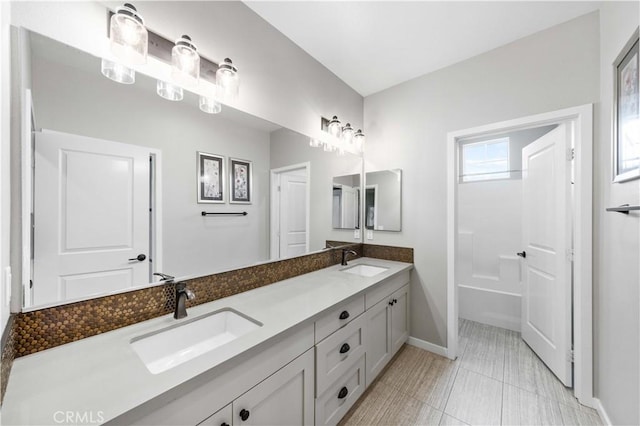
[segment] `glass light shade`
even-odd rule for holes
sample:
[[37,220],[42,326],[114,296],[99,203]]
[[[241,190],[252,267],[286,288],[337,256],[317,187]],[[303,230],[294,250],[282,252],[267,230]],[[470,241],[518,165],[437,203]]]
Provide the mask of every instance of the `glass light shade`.
[[135,72],[134,70],[123,65],[106,59],[102,59],[101,64],[101,71],[104,76],[116,82],[123,84],[131,84],[135,83]]
[[192,86],[198,83],[200,71],[200,58],[195,45],[191,42],[191,38],[184,34],[180,39],[176,40],[175,45],[172,49],[172,77],[175,82],[183,86]]
[[221,112],[222,106],[220,102],[214,97],[200,96],[199,104],[200,110],[206,113],[212,114],[216,114]]
[[329,133],[330,134],[335,137],[340,137],[342,129],[341,124],[337,117],[338,116],[333,116],[328,125],[328,129],[327,129]]
[[143,19],[138,13],[135,7],[126,2],[123,6],[117,8],[110,20],[110,48],[112,53],[122,62],[126,65],[138,65],[145,64],[147,60],[148,44],[148,33]]
[[163,98],[172,101],[181,101],[184,95],[182,88],[173,84],[161,80],[157,80],[157,94]]
[[364,152],[365,139],[365,135],[363,134],[361,129],[358,129],[354,136],[354,141],[356,149],[361,152]]
[[342,128],[342,139],[345,144],[350,145],[353,143],[354,134],[355,132],[353,128],[351,127],[350,123],[347,123],[345,127]]
[[239,76],[237,67],[233,65],[231,59],[225,58],[224,62],[220,64],[216,74],[216,83],[220,89],[222,98],[228,101],[237,99],[239,92]]
[[313,138],[310,138],[309,146],[316,148],[320,146],[321,145],[321,141],[317,139]]
[[323,148],[325,152],[332,152],[336,150],[336,146],[330,143],[326,142],[325,141]]

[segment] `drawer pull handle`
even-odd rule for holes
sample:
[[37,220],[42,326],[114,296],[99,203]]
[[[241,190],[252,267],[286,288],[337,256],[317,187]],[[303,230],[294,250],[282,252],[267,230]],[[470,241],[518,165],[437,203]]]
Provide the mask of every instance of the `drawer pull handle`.
[[342,311],[339,317],[340,320],[344,320],[350,317],[349,312],[345,310],[346,311]]
[[228,423],[224,422],[219,426],[230,426]]
[[339,352],[342,354],[347,353],[350,349],[350,347],[348,343],[344,343],[341,347]]
[[394,306],[392,305],[394,304],[392,300],[388,302],[389,307],[390,306]]
[[250,413],[248,410],[244,409],[242,409],[239,414],[241,419],[244,421],[245,421],[249,418],[250,414]]
[[342,387],[340,391],[339,392],[338,397],[339,399],[343,399],[348,395],[348,391],[347,387]]

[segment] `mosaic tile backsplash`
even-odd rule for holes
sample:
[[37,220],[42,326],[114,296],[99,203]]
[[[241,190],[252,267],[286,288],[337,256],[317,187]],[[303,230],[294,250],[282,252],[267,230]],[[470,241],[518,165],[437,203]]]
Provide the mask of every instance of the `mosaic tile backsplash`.
[[[27,355],[164,315],[173,311],[175,295],[174,283],[119,294],[13,315],[5,333],[6,337],[2,352],[2,377],[0,398],[1,402],[14,358]],[[343,245],[342,247],[293,258],[211,275],[185,281],[198,297],[186,303],[188,307],[209,302],[334,265],[341,262],[341,249],[348,245],[358,253],[358,257],[363,256],[413,263],[413,249],[329,241],[330,246]]]

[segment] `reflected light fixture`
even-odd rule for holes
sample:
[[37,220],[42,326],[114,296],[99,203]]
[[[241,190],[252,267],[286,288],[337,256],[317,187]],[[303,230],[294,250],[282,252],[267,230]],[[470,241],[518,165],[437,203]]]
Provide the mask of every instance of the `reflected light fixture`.
[[353,137],[353,140],[355,144],[356,149],[360,152],[364,152],[365,138],[365,136],[360,128],[355,133]]
[[233,100],[237,99],[239,92],[239,77],[237,68],[229,58],[225,58],[223,62],[219,64],[218,69],[216,72],[216,83],[220,89],[222,98],[225,100]]
[[195,46],[188,35],[182,35],[175,43],[175,45],[172,49],[172,78],[174,82],[183,86],[193,86],[198,83],[200,71],[200,57]]
[[332,152],[336,150],[336,146],[328,142],[325,142],[323,146],[324,151],[327,152]]
[[184,95],[182,88],[169,82],[157,80],[157,94],[163,98],[172,101],[180,101],[183,99]]
[[333,116],[328,125],[328,133],[335,137],[339,138],[341,134],[342,129],[341,124],[337,117],[338,116]]
[[318,139],[314,138],[310,138],[309,146],[310,144],[310,146],[315,148],[320,146],[321,145],[321,141]]
[[353,128],[352,128],[350,123],[347,123],[342,129],[342,142],[350,146],[353,142],[354,133],[355,133]]
[[222,106],[218,99],[219,88],[216,85],[213,91],[212,90],[211,96],[205,96],[201,95],[199,101],[199,106],[200,110],[206,113],[212,114],[216,114],[221,112]]
[[110,20],[110,50],[120,62],[126,65],[141,65],[147,63],[148,43],[148,33],[142,17],[131,3],[126,3],[122,6],[117,8]]
[[129,68],[121,64],[103,58],[101,62],[101,73],[106,77],[116,82],[123,84],[131,84],[135,83],[135,71],[131,68]]

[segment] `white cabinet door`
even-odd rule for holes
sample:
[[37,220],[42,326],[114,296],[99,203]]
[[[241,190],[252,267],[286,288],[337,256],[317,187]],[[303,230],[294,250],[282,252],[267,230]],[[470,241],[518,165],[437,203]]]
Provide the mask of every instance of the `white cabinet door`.
[[364,356],[336,382],[329,387],[325,392],[316,399],[315,412],[315,426],[336,425],[359,398],[363,394],[365,387],[365,361]]
[[391,329],[392,351],[392,355],[396,353],[408,339],[409,333],[409,285],[406,285],[392,294],[390,298],[391,308]]
[[228,404],[228,405],[218,411],[208,418],[202,422],[197,425],[199,426],[231,426],[233,413],[232,408],[232,404]]
[[311,349],[235,400],[233,404],[234,417],[233,425],[312,425],[314,421],[314,351]]
[[365,312],[366,321],[366,382],[367,386],[371,383],[390,360],[392,351],[391,346],[391,307],[388,300],[383,300]]

